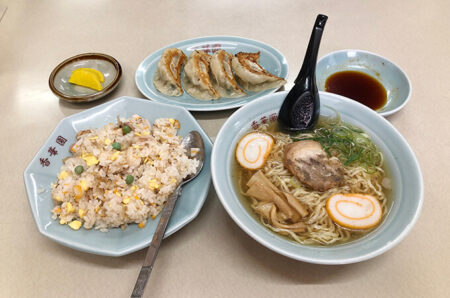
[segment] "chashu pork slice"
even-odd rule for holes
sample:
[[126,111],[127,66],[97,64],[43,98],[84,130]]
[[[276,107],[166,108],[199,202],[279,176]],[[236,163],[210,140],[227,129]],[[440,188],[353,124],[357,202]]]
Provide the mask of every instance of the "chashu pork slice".
[[335,157],[328,158],[326,153],[318,142],[310,140],[301,141],[295,142],[286,146],[284,152],[284,166],[304,184],[314,190],[321,191],[325,191],[341,185],[344,181],[344,169],[340,161]]

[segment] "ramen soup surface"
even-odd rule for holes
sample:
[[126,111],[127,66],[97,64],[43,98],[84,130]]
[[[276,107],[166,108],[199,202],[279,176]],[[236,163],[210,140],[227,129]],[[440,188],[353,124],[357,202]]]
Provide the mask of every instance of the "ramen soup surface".
[[[390,207],[391,180],[386,175],[387,170],[383,160],[383,155],[363,130],[342,122],[338,116],[334,118],[321,117],[314,130],[310,133],[288,134],[280,131],[276,121],[261,125],[256,129],[248,132],[259,132],[271,135],[274,139],[273,149],[263,167],[258,170],[250,170],[243,168],[234,158],[232,166],[234,183],[243,204],[256,219],[269,229],[277,234],[288,238],[301,244],[326,246],[345,243],[363,237],[375,229],[380,223],[370,229],[360,230],[344,228],[332,220],[327,211],[326,207],[327,199],[336,194],[361,194],[375,197],[382,209],[382,223]],[[285,166],[283,161],[285,146],[299,140],[313,140],[320,143],[323,149],[330,158],[334,157],[339,159],[344,169],[344,181],[342,185],[323,191],[313,190],[299,181]],[[284,197],[297,200],[306,210],[306,216],[299,218],[289,218],[279,210],[270,209],[268,203],[247,195],[249,188],[247,184],[255,173],[265,176],[280,194],[285,193]]]

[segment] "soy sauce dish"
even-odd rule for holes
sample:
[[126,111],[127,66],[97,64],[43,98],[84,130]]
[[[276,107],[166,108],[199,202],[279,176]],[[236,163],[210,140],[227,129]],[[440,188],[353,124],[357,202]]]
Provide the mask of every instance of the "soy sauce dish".
[[353,99],[369,107],[381,115],[386,116],[393,114],[403,108],[409,100],[411,95],[411,86],[410,81],[406,74],[394,63],[386,58],[370,52],[359,50],[341,50],[326,55],[319,60],[316,67],[316,71],[317,85],[319,90],[333,93]]
[[[423,178],[415,155],[405,140],[393,126],[379,114],[353,100],[329,92],[320,92],[320,117],[312,132],[289,132],[276,130],[278,113],[288,92],[278,92],[249,103],[234,113],[223,125],[215,141],[211,158],[211,173],[217,194],[226,211],[239,226],[254,239],[271,250],[293,259],[320,264],[345,264],[363,261],[381,254],[400,242],[411,229],[419,215],[423,200]],[[330,121],[330,127],[338,127],[331,134],[336,142],[345,131],[359,134],[357,143],[361,143],[361,138],[368,139],[382,156],[380,162],[389,183],[381,183],[387,199],[381,201],[383,214],[368,226],[364,224],[357,227],[348,224],[347,219],[353,222],[367,218],[355,206],[365,205],[355,203],[353,207],[349,202],[352,196],[359,197],[352,188],[354,184],[347,182],[360,174],[366,177],[373,172],[368,164],[375,159],[369,156],[358,156],[359,166],[348,160],[343,165],[346,172],[343,183],[336,186],[342,194],[338,199],[334,194],[334,187],[322,187],[309,182],[319,182],[320,175],[313,170],[299,165],[298,169],[310,174],[304,177],[293,171],[289,159],[291,153],[298,157],[310,157],[310,164],[318,164],[311,159],[315,137],[320,134],[317,145],[322,147],[322,136],[328,140],[327,127],[321,125]],[[302,143],[304,155],[294,153],[294,145]],[[358,189],[359,194],[370,192],[370,187]],[[344,221],[334,216],[338,213],[344,216]],[[363,164],[368,166],[361,170],[355,170]],[[339,157],[332,154],[334,161]],[[323,155],[323,162],[328,158]],[[256,163],[262,158],[261,164]]]

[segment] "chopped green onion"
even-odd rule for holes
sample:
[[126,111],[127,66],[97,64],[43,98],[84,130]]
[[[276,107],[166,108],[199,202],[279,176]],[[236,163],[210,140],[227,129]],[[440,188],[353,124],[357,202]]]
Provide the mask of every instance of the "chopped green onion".
[[358,128],[352,126],[348,124],[344,124],[339,117],[328,119],[330,118],[321,119],[312,134],[308,134],[304,136],[300,135],[292,138],[294,141],[307,140],[313,140],[319,142],[326,153],[330,156],[334,156],[340,159],[345,166],[355,165],[364,167],[368,173],[375,172],[377,167],[381,166],[382,158],[381,153],[365,132]]

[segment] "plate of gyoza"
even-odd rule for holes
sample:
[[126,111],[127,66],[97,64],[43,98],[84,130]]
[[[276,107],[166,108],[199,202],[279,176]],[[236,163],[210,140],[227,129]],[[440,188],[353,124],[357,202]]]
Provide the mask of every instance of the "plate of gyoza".
[[202,37],[178,42],[167,46],[151,54],[142,61],[137,70],[135,78],[137,87],[144,96],[150,99],[164,103],[181,106],[191,111],[212,111],[236,108],[263,96],[274,92],[284,86],[288,72],[288,65],[285,57],[276,49],[271,46],[261,42],[240,37],[226,36],[213,36],[211,37]]

